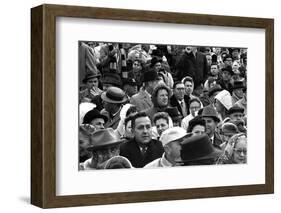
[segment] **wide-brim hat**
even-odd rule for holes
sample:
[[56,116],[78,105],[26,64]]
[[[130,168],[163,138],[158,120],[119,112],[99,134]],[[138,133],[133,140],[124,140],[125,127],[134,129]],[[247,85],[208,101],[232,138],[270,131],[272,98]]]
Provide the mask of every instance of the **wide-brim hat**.
[[111,127],[106,129],[101,129],[96,131],[91,135],[90,140],[90,144],[91,144],[88,148],[89,152],[91,150],[96,150],[103,149],[107,147],[115,146],[119,145],[125,141],[121,139],[120,139]]
[[209,105],[209,106],[204,107],[202,111],[201,117],[210,117],[214,119],[214,121],[219,122],[220,122],[220,119],[217,112],[214,108],[215,107],[213,107]]
[[96,73],[87,73],[82,81],[85,85],[86,84],[88,80],[95,78],[97,78],[101,76],[102,75],[98,72]]
[[183,117],[178,110],[178,108],[176,107],[167,107],[165,110],[165,112],[167,112],[173,121],[177,121],[183,118]]
[[234,113],[238,113],[236,112],[244,114],[244,108],[240,107],[236,105],[235,105],[229,109],[228,112],[229,115]]
[[109,87],[105,93],[104,91],[101,95],[102,100],[109,103],[124,103],[128,100],[126,95],[123,90],[117,87]]
[[96,109],[91,109],[93,110],[88,111],[85,115],[83,119],[83,124],[90,124],[92,120],[97,119],[95,118],[100,118],[104,119],[105,124],[108,120],[107,116],[103,115]]
[[115,73],[105,73],[101,79],[101,83],[106,84],[110,84],[118,87],[122,87],[122,80],[119,74]]
[[183,163],[194,162],[198,161],[215,159],[219,157],[222,153],[222,151],[218,149],[215,148],[212,144],[207,134],[201,134],[203,135],[198,135],[189,137],[184,140],[181,144],[182,147],[181,152],[181,158]]

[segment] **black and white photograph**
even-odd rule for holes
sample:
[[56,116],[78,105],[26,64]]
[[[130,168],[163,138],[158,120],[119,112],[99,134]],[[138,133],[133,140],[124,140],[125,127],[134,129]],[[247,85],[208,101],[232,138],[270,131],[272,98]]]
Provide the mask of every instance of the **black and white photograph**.
[[116,169],[157,168],[164,167],[210,165],[239,164],[247,164],[247,47],[196,46],[196,44],[182,45],[135,43],[119,43],[107,41],[78,41],[78,69],[79,81],[77,91],[79,99],[79,125],[79,137],[78,170]]

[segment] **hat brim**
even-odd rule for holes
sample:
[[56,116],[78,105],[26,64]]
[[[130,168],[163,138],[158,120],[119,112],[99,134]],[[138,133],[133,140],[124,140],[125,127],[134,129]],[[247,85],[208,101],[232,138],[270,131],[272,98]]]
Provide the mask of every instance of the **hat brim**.
[[81,81],[85,84],[86,84],[88,80],[95,78],[97,78],[101,76],[100,74],[96,74],[96,75],[91,76],[87,78],[85,78]]
[[209,115],[211,116],[205,115],[207,116],[201,116],[202,118],[206,117],[213,118],[215,122],[219,123],[221,121],[218,117],[214,116]]
[[101,97],[103,101],[110,103],[124,103],[128,100],[126,96],[125,95],[123,99],[119,101],[110,99],[107,97],[105,92],[101,94]]
[[222,155],[223,152],[220,150],[216,148],[213,149],[215,150],[211,153],[205,156],[197,158],[190,159],[188,160],[183,160],[179,162],[181,163],[190,163],[198,161],[209,160],[217,158]]
[[87,148],[88,151],[90,151],[102,149],[108,147],[117,146],[126,141],[127,140],[122,139],[124,140],[120,140],[105,144],[97,145],[99,146],[92,145]]

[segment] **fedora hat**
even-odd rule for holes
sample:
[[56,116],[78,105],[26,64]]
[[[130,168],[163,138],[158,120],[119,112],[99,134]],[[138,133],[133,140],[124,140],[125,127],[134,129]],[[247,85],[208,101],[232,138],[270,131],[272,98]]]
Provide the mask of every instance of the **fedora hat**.
[[104,119],[105,124],[108,120],[108,118],[104,115],[103,115],[95,108],[91,110],[86,113],[83,119],[83,124],[90,124],[92,120],[97,119],[95,118],[100,118]]
[[121,88],[122,86],[122,80],[119,74],[115,73],[105,73],[101,79],[101,82],[104,84],[111,84],[113,85]]
[[165,110],[165,112],[167,112],[173,121],[178,121],[176,120],[182,119],[183,116],[180,114],[177,107],[167,107]]
[[205,118],[203,117],[209,117],[213,118],[216,122],[220,122],[220,117],[219,119],[217,111],[213,108],[215,107],[209,106],[207,106],[203,108],[201,116],[201,117]]
[[95,73],[87,73],[82,81],[85,85],[86,84],[88,80],[92,79],[93,78],[97,78],[101,76],[99,72]]
[[185,140],[181,143],[182,147],[181,152],[181,156],[182,162],[186,163],[189,162],[194,162],[199,161],[216,159],[218,157],[223,153],[219,150],[214,147],[206,133],[201,135],[191,136],[192,137],[185,138]]
[[88,150],[97,150],[102,149],[107,147],[116,146],[125,141],[123,140],[122,140],[117,136],[112,128],[109,128],[105,129],[101,129],[96,131],[91,135],[90,140],[90,144],[91,144],[88,148]]
[[109,87],[107,91],[102,93],[101,96],[102,100],[109,103],[125,103],[127,101],[127,97],[123,90],[119,89],[121,88],[115,87]]
[[228,112],[229,116],[230,115],[234,113],[238,113],[236,112],[241,113],[243,114],[244,112],[244,108],[240,107],[236,105],[235,105],[229,109]]

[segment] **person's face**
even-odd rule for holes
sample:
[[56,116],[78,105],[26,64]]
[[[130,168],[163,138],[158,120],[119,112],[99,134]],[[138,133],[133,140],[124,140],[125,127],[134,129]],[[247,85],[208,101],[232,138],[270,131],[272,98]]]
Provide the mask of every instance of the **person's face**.
[[193,85],[190,81],[186,81],[184,84],[185,88],[185,91],[188,96],[191,94],[192,94],[193,90]]
[[170,143],[165,146],[165,150],[166,154],[170,157],[168,158],[172,160],[175,162],[177,161],[181,161],[182,159],[181,160],[181,155],[180,153],[182,148],[179,142],[177,141],[175,141]]
[[212,59],[211,55],[206,55],[207,63],[209,65],[211,65],[212,61]]
[[176,119],[178,120],[173,120],[173,127],[178,127],[176,126],[180,127],[181,125],[181,120]]
[[205,120],[206,124],[206,132],[210,138],[211,137],[215,134],[214,133],[216,128],[216,126],[217,125],[213,118],[209,117],[204,117],[203,119]]
[[226,58],[225,62],[224,62],[226,66],[232,66],[232,58]]
[[216,55],[219,55],[221,52],[221,48],[214,48],[214,51]]
[[197,101],[193,101],[192,103],[191,101],[190,108],[190,112],[194,118],[196,116],[196,112],[200,109],[200,105]]
[[174,92],[175,96],[178,100],[182,100],[184,98],[185,92],[185,87],[183,83],[178,83],[175,87]]
[[98,81],[99,83],[98,78],[92,78],[88,80],[87,83],[87,87],[89,88],[98,87]]
[[128,121],[127,125],[125,127],[125,137],[128,138],[133,138],[132,130],[131,125],[131,121],[132,120]]
[[225,81],[229,81],[231,77],[231,75],[228,71],[224,71],[222,74],[222,79]]
[[115,156],[118,156],[120,152],[119,147],[120,146],[114,146],[106,148],[98,150],[97,150],[95,155],[95,159],[97,162],[97,167],[98,167],[106,161],[111,158]]
[[223,142],[228,142],[229,140],[233,135],[232,133],[222,133],[221,136]]
[[150,117],[140,117],[135,120],[135,126],[132,130],[133,135],[134,135],[136,141],[140,143],[144,143],[145,144],[150,142],[151,141],[152,133],[151,126],[151,122],[149,118]]
[[119,109],[119,105],[113,104],[115,103],[111,103],[104,101],[103,100],[103,105],[105,110],[108,112],[113,114],[114,113]]
[[136,86],[130,85],[125,85],[127,86],[123,86],[125,87],[123,88],[126,94],[130,97],[137,93],[137,86],[135,85]]
[[139,61],[134,61],[133,66],[133,71],[135,71],[136,72],[141,70],[142,69],[141,65]]
[[168,99],[169,101],[168,92],[166,89],[160,89],[157,94],[157,102],[160,107],[164,107],[168,105]]
[[242,120],[244,115],[242,115],[244,114],[240,112],[237,112],[233,113],[230,115],[229,116],[232,121]]
[[239,51],[238,50],[234,50],[232,53],[233,58],[238,58],[239,56]]
[[199,125],[195,125],[191,132],[192,132],[194,136],[197,135],[201,135],[205,133],[205,126]]
[[161,62],[157,62],[154,66],[155,70],[158,72],[162,67]]
[[96,118],[91,121],[91,125],[95,127],[96,130],[103,129],[104,129],[104,126],[105,122],[103,118]]
[[221,102],[216,99],[214,99],[214,102],[215,108],[217,111],[218,112],[222,112],[224,108],[222,104],[220,103]]
[[239,67],[240,66],[236,63],[234,64],[233,64],[232,68],[234,72],[234,73],[238,71]]
[[216,75],[219,73],[218,66],[216,65],[212,65],[210,69],[211,74],[215,76]]
[[188,53],[190,53],[196,50],[196,47],[188,46],[185,48],[185,51]]
[[161,135],[163,132],[164,131],[169,128],[168,123],[166,119],[161,118],[157,120],[156,119],[155,125],[159,136],[161,136]]
[[242,137],[237,140],[239,140],[236,145],[236,146],[233,151],[233,161],[238,164],[245,163],[247,162],[247,144],[246,137]]
[[242,98],[244,93],[243,94],[243,90],[244,89],[241,88],[233,90],[233,94],[234,92],[238,97]]
[[107,91],[108,88],[114,85],[107,83],[105,83],[102,85],[103,91]]

